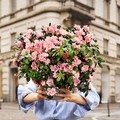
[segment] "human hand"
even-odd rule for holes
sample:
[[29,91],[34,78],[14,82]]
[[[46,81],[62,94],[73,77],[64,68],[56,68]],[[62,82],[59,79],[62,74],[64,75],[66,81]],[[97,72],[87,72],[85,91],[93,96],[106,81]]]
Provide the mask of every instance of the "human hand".
[[56,101],[61,102],[67,101],[68,102],[72,102],[73,96],[74,95],[70,92],[71,91],[65,88],[60,88],[62,89],[58,89],[63,92],[65,92],[63,94],[59,93],[61,94],[58,93],[54,95],[62,98],[64,98]]
[[40,84],[37,90],[37,99],[40,100],[47,100],[48,98],[44,96],[46,93],[45,91],[42,91],[42,88]]

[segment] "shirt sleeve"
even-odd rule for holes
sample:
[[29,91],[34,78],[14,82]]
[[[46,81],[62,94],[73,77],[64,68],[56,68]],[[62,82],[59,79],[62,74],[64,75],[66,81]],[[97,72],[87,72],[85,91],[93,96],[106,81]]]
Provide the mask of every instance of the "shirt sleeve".
[[18,102],[22,110],[26,113],[27,113],[27,111],[35,104],[33,103],[27,103],[23,102],[23,96],[24,98],[27,94],[36,92],[36,88],[37,88],[35,84],[34,84],[32,80],[29,82],[28,83],[26,86],[19,85],[18,90]]
[[92,86],[94,85],[90,84],[91,90],[89,91],[87,96],[85,96],[85,93],[81,92],[80,93],[81,96],[85,99],[87,103],[89,108],[92,110],[96,108],[99,104],[100,100],[100,98],[97,92],[96,93],[96,89]]
[[96,108],[99,104],[100,99],[98,93],[97,93],[95,88],[94,88],[92,84],[90,84],[91,90],[89,91],[87,96],[85,96],[85,93],[79,91],[79,93],[86,101],[88,105],[83,105],[77,104],[77,108],[74,113],[76,116],[83,117],[90,111]]

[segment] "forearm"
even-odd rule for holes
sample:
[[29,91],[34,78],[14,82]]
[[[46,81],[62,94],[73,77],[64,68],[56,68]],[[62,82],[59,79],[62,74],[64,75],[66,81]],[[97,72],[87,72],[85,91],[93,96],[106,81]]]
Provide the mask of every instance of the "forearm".
[[38,100],[38,94],[36,93],[30,93],[23,98],[23,102],[28,103],[34,102]]
[[71,97],[72,95],[71,100],[71,102],[77,103],[78,104],[87,105],[87,102],[86,101],[81,95],[77,94],[72,94]]

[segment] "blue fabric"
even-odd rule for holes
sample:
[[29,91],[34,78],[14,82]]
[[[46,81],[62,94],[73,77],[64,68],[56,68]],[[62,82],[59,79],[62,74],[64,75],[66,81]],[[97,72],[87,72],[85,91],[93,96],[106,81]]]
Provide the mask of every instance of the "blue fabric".
[[80,119],[80,118],[85,116],[89,111],[94,109],[99,103],[99,97],[94,87],[91,84],[91,89],[86,97],[85,96],[84,94],[80,92],[79,92],[75,94],[79,94],[87,101],[88,105],[89,106],[85,106],[83,105],[70,102],[57,102],[54,100],[43,100],[37,101],[33,103],[24,103],[22,100],[24,96],[28,94],[34,92],[35,94],[37,87],[33,82],[32,80],[25,86],[21,86],[21,84],[18,88],[18,101],[20,105],[22,110],[26,113],[32,106],[35,106],[34,112],[37,119],[38,120],[51,120],[55,119],[62,120],[76,120]]

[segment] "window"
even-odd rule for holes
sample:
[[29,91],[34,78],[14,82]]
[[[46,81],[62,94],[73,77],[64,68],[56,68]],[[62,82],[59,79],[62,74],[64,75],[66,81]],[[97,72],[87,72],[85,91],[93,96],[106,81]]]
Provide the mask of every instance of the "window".
[[1,52],[1,36],[0,38],[0,54]]
[[29,28],[27,29],[32,29],[34,32],[36,30],[35,26]]
[[109,40],[105,39],[103,41],[104,45],[103,43],[103,53],[107,55],[108,55],[108,46]]
[[28,6],[28,12],[34,11],[33,10],[33,6],[32,5],[34,4],[34,0],[28,0],[28,4],[29,8]]
[[10,4],[11,2],[10,7],[11,11],[12,15],[11,13],[11,18],[14,18],[16,16],[14,15],[16,14],[12,13],[16,11],[16,0],[11,0]]
[[120,58],[120,44],[117,44],[117,57]]
[[[104,16],[105,20],[109,20],[110,18],[110,0],[104,0],[104,8],[103,13],[104,11]],[[107,21],[104,22],[106,23],[104,24],[109,25],[109,22]]]
[[117,11],[118,15],[118,20],[117,20],[119,27],[118,28],[120,31],[120,6],[118,6],[118,13]]
[[14,44],[15,46],[16,38],[16,33],[12,33],[11,36],[11,49],[12,51]]

